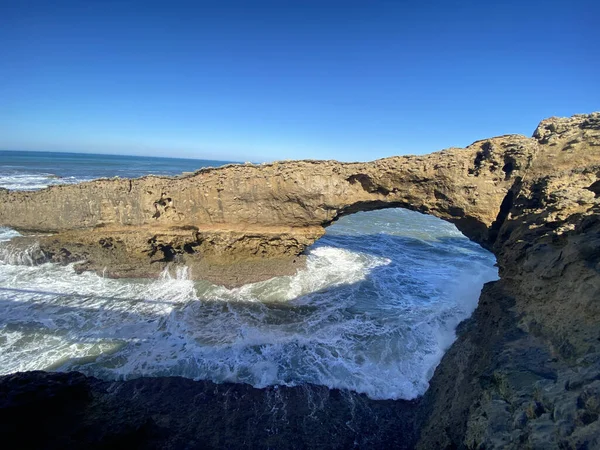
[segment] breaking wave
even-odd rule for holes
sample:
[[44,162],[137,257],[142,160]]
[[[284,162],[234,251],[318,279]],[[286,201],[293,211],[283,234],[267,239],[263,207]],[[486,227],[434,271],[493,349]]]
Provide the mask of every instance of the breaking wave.
[[[281,277],[232,289],[190,280],[186,268],[167,271],[158,280],[113,280],[90,273],[76,274],[71,266],[43,265],[17,265],[15,259],[0,257],[0,373],[28,370],[76,370],[106,379],[124,379],[142,376],[178,375],[191,378],[248,383],[258,387],[277,384],[293,385],[308,383],[353,390],[375,399],[411,399],[423,393],[444,352],[455,339],[455,326],[473,312],[483,283],[497,278],[493,256],[461,235],[454,226],[441,220],[404,210],[389,210],[357,214],[340,219],[308,253],[307,267],[293,276]],[[0,242],[16,235],[15,231],[0,228]]]

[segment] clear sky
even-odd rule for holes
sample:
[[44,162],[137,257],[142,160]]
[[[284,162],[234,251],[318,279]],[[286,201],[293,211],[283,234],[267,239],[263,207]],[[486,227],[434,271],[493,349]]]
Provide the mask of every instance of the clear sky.
[[0,0],[0,149],[97,152],[257,161],[304,158],[366,160],[398,154],[424,153],[452,146],[464,146],[478,139],[507,133],[531,134],[540,119],[555,115],[563,116],[600,110],[600,6],[598,1],[368,1],[289,0],[269,1],[54,1]]

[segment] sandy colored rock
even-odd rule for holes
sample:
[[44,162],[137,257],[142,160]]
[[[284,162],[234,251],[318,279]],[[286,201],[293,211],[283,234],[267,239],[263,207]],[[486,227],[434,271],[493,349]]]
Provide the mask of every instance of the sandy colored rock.
[[597,382],[600,378],[600,189],[600,113],[570,117],[544,120],[533,134],[541,145],[529,169],[516,183],[503,203],[500,215],[505,217],[497,229],[492,248],[498,259],[500,281],[486,284],[474,315],[460,325],[458,338],[437,368],[421,407],[425,421],[421,426],[419,448],[478,448],[495,449],[600,448],[600,425],[597,408]]
[[[324,228],[343,215],[388,207],[403,207],[434,215],[455,223],[467,236],[488,247],[501,204],[507,193],[528,170],[539,146],[536,140],[518,136],[506,136],[474,143],[466,149],[451,149],[425,156],[392,157],[368,163],[341,163],[333,161],[297,161],[258,165],[230,165],[222,168],[201,170],[192,175],[173,178],[149,176],[137,179],[105,179],[74,185],[54,186],[38,192],[0,191],[0,224],[25,232],[52,233],[52,237],[35,237],[38,243],[53,261],[86,259],[86,268],[109,274],[116,261],[120,261],[120,273],[127,272],[125,265],[131,264],[131,273],[155,277],[161,262],[189,265],[238,264],[241,282],[256,281],[255,277],[242,268],[260,265],[279,266],[281,271],[274,270],[272,275],[288,274],[290,266],[282,260],[292,261],[325,232]],[[274,258],[283,262],[278,265],[265,262]],[[203,277],[199,270],[195,276]]]

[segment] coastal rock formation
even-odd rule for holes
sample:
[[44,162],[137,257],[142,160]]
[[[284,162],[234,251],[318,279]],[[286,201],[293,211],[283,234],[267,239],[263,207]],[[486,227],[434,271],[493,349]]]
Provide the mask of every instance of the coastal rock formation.
[[501,279],[484,287],[475,314],[459,326],[458,338],[438,366],[422,405],[426,421],[421,431],[420,448],[500,448],[505,449],[600,448],[600,200],[600,114],[542,121],[533,136],[540,142],[540,151],[527,173],[513,187],[504,203],[504,220],[497,233],[492,249],[496,255]]
[[[475,314],[459,326],[458,337],[437,368],[424,397],[397,422],[414,424],[416,446],[423,449],[440,448],[499,449],[600,448],[600,113],[563,118],[550,118],[540,123],[532,138],[510,135],[479,141],[464,149],[451,149],[425,156],[394,157],[368,163],[286,162],[258,166],[240,165],[204,170],[182,178],[147,177],[135,180],[101,180],[74,186],[59,186],[36,192],[0,192],[0,223],[25,231],[55,234],[21,239],[40,242],[39,258],[50,257],[58,261],[87,258],[86,268],[99,270],[107,260],[123,263],[124,274],[136,264],[149,274],[153,264],[181,263],[213,265],[242,264],[254,267],[265,261],[293,261],[323,233],[323,228],[344,214],[387,207],[405,207],[453,221],[463,233],[496,254],[501,279],[485,285]],[[0,380],[14,387],[18,380]],[[156,381],[140,380],[149,386]],[[408,433],[405,442],[413,443]]]
[[[434,215],[455,223],[464,234],[489,248],[502,217],[498,215],[506,195],[527,172],[539,149],[538,141],[520,136],[507,136],[477,142],[465,149],[450,149],[424,156],[393,157],[368,163],[341,163],[333,161],[302,161],[255,165],[232,165],[215,169],[203,169],[192,175],[175,178],[149,176],[138,179],[105,179],[74,185],[54,186],[38,192],[0,191],[0,223],[26,233],[49,233],[53,235],[15,240],[13,244],[24,246],[36,241],[46,257],[58,262],[87,261],[78,268],[96,270],[110,276],[157,276],[169,262],[188,265],[194,276],[229,285],[242,284],[280,274],[294,273],[301,264],[303,251],[324,233],[324,228],[343,215],[387,207],[403,207]],[[226,277],[229,272],[237,273],[238,278]]]
[[374,401],[365,396],[320,386],[274,387],[259,389],[243,384],[216,384],[209,381],[195,381],[178,377],[144,378],[122,382],[106,382],[74,372],[68,374],[35,372],[0,377],[0,433],[7,442],[19,443],[18,448],[87,449],[91,448],[156,449],[222,449],[245,448],[297,449],[320,448],[381,448],[410,449],[414,447],[413,422],[409,420],[417,406],[416,402]]

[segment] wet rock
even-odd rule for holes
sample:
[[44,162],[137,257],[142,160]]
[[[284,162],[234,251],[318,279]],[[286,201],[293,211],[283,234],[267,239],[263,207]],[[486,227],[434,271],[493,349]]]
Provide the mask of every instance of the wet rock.
[[315,448],[338,449],[357,447],[411,449],[414,444],[414,413],[417,403],[397,401],[373,401],[362,395],[316,386],[256,388],[240,384],[218,384],[175,377],[165,378],[145,378],[121,382],[103,382],[77,373],[57,374],[32,372],[0,377],[0,432],[6,442],[18,443],[18,448],[272,448],[292,449]]

